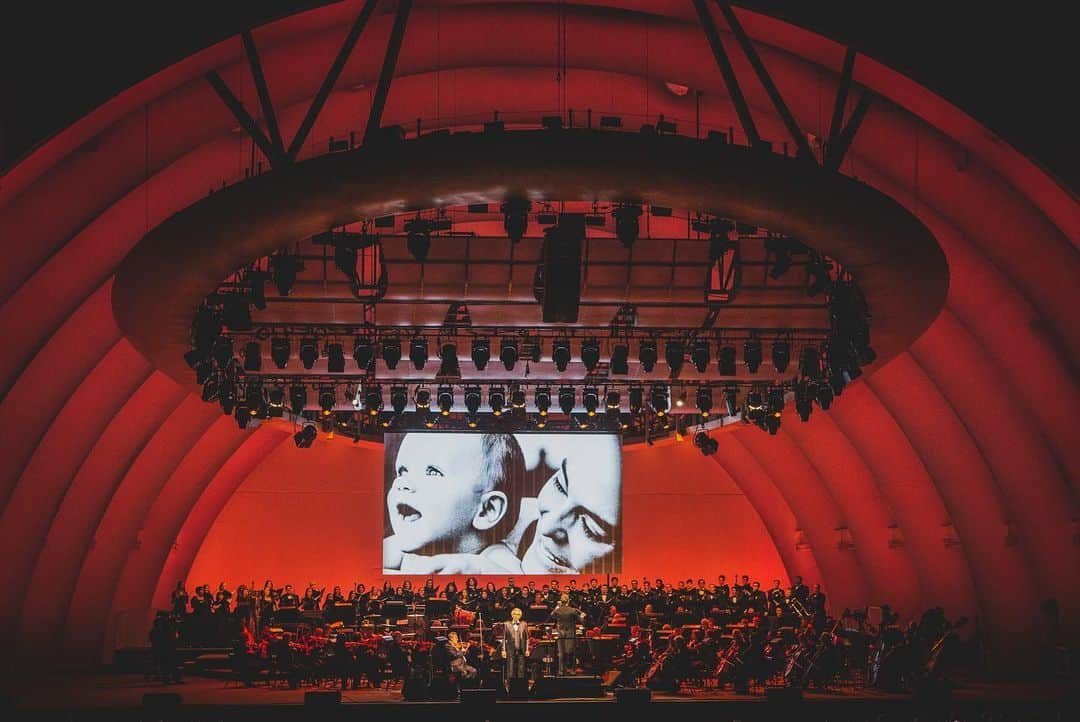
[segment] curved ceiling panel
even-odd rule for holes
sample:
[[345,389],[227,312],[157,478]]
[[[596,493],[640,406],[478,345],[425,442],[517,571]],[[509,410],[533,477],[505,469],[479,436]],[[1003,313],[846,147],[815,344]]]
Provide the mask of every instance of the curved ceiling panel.
[[[877,95],[842,170],[894,199],[930,228],[945,252],[951,278],[946,309],[913,348],[845,392],[832,409],[804,426],[788,417],[778,438],[750,429],[720,436],[716,460],[759,512],[790,575],[821,580],[835,605],[850,606],[885,600],[907,607],[936,603],[978,615],[988,633],[1009,641],[992,651],[997,662],[1023,663],[1042,597],[1057,596],[1065,619],[1080,617],[1077,580],[1053,569],[1076,564],[1080,457],[1071,420],[1077,404],[1080,212],[1075,197],[957,108],[873,60],[859,57],[854,81]],[[250,142],[201,76],[217,68],[249,109],[258,107],[239,42],[235,37],[189,58],[135,86],[43,145],[8,174],[0,191],[0,236],[13,239],[0,270],[0,323],[7,347],[0,357],[0,415],[11,420],[0,439],[0,537],[9,556],[0,581],[29,588],[27,599],[0,603],[21,657],[33,656],[36,641],[50,635],[67,666],[88,666],[110,652],[130,614],[139,635],[146,610],[191,563],[191,554],[231,491],[282,434],[272,427],[246,433],[151,368],[122,338],[111,309],[111,279],[120,261],[151,228],[242,173],[253,156]],[[666,79],[700,89],[702,128],[737,126],[735,114],[689,4],[623,0],[568,7],[570,64],[562,86],[554,82],[550,5],[431,3],[413,12],[385,118],[459,125],[518,110],[594,108],[636,119],[663,113],[687,129],[694,102],[668,93]],[[285,135],[298,124],[359,4],[341,3],[278,21],[254,33]],[[738,12],[801,127],[823,138],[844,48],[779,20]],[[363,129],[391,18],[375,16],[337,85],[301,156],[321,150],[328,135]],[[731,55],[763,136],[783,141],[785,130],[740,53]],[[535,33],[488,32],[493,22]]]

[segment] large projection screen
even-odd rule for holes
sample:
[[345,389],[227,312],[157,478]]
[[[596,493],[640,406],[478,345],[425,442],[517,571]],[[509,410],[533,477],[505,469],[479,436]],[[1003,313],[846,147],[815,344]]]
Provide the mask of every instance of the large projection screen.
[[385,434],[383,564],[386,574],[617,574],[621,572],[621,449],[618,435],[595,433],[493,433],[420,431]]

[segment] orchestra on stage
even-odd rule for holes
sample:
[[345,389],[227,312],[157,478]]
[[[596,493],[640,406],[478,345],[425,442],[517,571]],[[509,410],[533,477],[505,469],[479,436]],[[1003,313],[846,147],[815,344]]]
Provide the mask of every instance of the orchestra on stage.
[[460,588],[451,580],[440,586],[432,577],[414,588],[412,581],[327,590],[311,582],[300,593],[289,584],[240,585],[234,593],[223,584],[198,586],[190,595],[182,582],[172,592],[172,610],[160,612],[151,635],[157,647],[229,648],[235,678],[244,684],[331,685],[346,689],[400,684],[405,697],[451,696],[464,686],[522,690],[543,677],[584,674],[600,677],[608,688],[645,686],[657,692],[674,693],[701,688],[731,688],[740,693],[769,684],[826,690],[846,684],[901,691],[943,678],[973,649],[962,618],[951,623],[939,607],[904,623],[886,606],[832,612],[819,585],[808,586],[797,576],[787,589],[776,579],[767,590],[745,575],[728,581],[722,574],[714,584],[699,578],[666,583],[662,580],[574,579],[517,585],[511,578],[501,587],[469,577]]

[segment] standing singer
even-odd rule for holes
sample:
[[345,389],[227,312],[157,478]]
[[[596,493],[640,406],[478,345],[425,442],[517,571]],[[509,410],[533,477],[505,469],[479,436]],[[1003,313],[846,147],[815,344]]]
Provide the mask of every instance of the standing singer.
[[503,623],[504,627],[502,641],[502,656],[506,662],[505,673],[505,684],[510,685],[509,679],[526,677],[526,659],[529,652],[529,631],[528,626],[522,619],[522,610],[515,606],[511,611],[511,620]]

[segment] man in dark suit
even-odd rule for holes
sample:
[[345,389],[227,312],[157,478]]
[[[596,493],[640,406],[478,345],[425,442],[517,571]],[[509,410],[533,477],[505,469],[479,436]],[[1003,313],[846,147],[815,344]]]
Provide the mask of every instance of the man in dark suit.
[[584,621],[585,613],[570,605],[570,594],[563,593],[558,604],[549,617],[555,620],[558,634],[557,646],[558,672],[560,676],[573,671],[574,667],[574,653],[577,623]]
[[515,606],[511,611],[511,620],[503,623],[502,656],[506,662],[505,673],[505,680],[508,685],[510,679],[526,677],[526,661],[529,650],[529,631],[527,623],[522,620],[522,610]]

